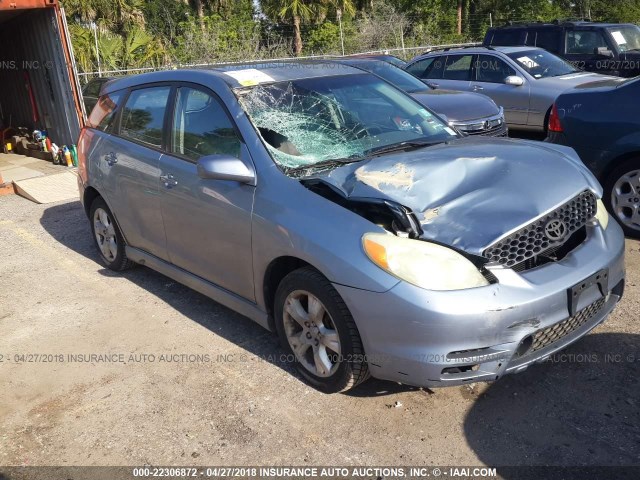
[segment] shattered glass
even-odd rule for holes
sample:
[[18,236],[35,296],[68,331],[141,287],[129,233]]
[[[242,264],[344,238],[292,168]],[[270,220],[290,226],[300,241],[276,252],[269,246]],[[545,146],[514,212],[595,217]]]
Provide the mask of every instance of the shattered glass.
[[445,141],[454,137],[455,133],[419,104],[373,75],[348,75],[289,81],[255,86],[239,95],[240,101],[262,138],[273,159],[280,165],[293,168],[306,166],[333,159],[356,159],[365,158],[370,150],[403,142],[427,139]]

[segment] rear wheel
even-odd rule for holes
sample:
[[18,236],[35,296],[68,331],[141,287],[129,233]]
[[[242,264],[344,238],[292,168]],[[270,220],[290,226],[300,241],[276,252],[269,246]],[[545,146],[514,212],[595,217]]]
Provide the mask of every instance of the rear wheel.
[[328,280],[313,268],[306,267],[291,272],[281,282],[276,292],[274,310],[276,327],[282,346],[295,360],[298,371],[313,386],[328,393],[333,393],[351,389],[368,378],[368,366],[364,357],[364,351],[357,327],[349,311],[341,297]]
[[119,271],[125,270],[135,265],[135,263],[128,259],[125,252],[125,242],[117,224],[115,223],[113,215],[106,203],[101,197],[97,197],[91,204],[90,212],[91,226],[94,240],[102,261],[106,267],[112,270]]
[[604,191],[604,199],[609,211],[621,225],[626,235],[631,237],[640,238],[640,158],[636,158],[625,162],[614,170],[608,177],[605,182]]

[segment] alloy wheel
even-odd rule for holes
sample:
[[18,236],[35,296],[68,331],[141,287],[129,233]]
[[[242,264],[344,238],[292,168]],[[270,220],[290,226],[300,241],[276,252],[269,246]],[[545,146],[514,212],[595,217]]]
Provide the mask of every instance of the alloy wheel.
[[118,254],[118,246],[116,234],[113,222],[108,213],[103,208],[97,208],[94,213],[93,222],[95,238],[99,248],[106,261],[113,262]]
[[612,209],[619,221],[629,228],[640,232],[640,170],[632,170],[620,176],[614,185],[611,194],[611,201]]
[[296,290],[289,294],[285,301],[283,315],[283,320],[286,337],[291,348],[300,364],[311,373],[319,377],[329,377],[334,374],[338,367],[341,351],[341,345],[339,336],[332,318],[323,304],[315,295],[303,290]]

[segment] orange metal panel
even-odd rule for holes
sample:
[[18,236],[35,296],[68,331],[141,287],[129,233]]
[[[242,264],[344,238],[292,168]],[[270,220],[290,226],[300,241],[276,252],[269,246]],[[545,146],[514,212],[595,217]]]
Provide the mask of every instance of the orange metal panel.
[[0,11],[7,10],[18,10],[50,7],[58,5],[58,0],[7,0],[3,1],[0,1]]

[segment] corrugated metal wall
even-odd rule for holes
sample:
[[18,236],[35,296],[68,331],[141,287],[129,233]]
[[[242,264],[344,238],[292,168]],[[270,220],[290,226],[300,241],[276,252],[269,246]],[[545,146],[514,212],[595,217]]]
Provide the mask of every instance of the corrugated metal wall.
[[[65,62],[55,10],[51,8],[41,8],[25,11],[7,21],[0,24],[0,102],[2,122],[5,126],[10,122],[13,127],[23,126],[33,129],[46,129],[52,141],[59,145],[76,143],[80,128]],[[28,72],[40,118],[34,124],[31,103],[26,86],[24,76],[24,71]]]

